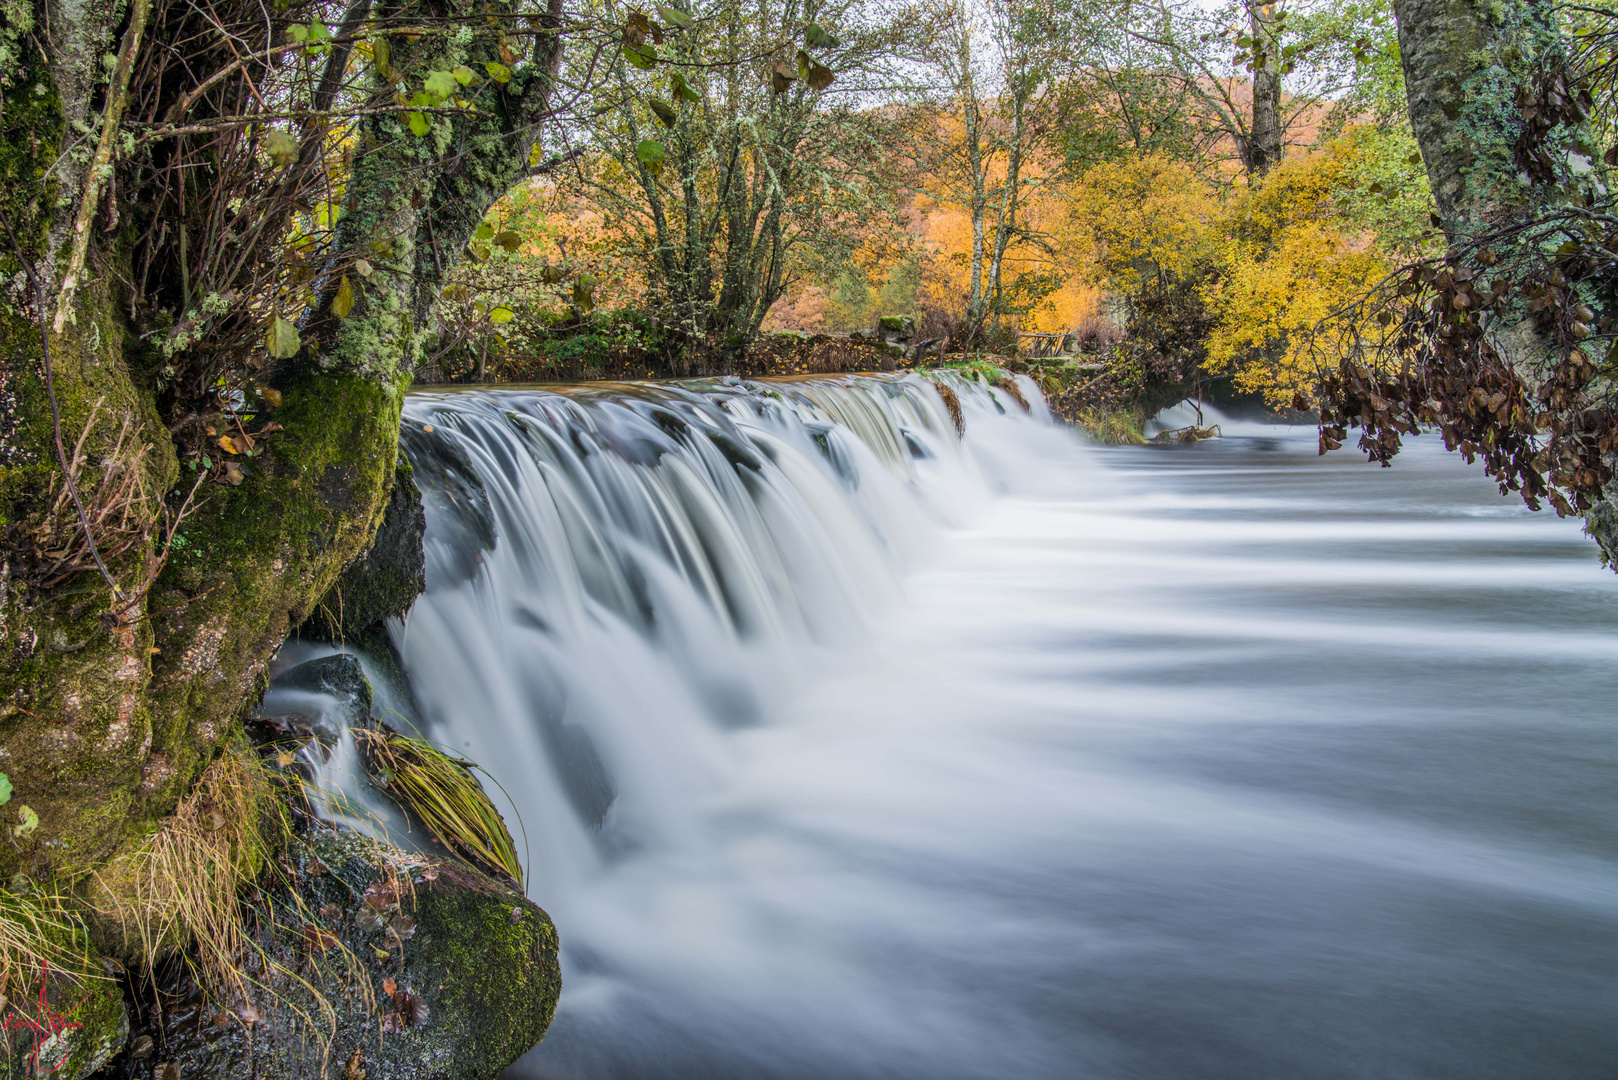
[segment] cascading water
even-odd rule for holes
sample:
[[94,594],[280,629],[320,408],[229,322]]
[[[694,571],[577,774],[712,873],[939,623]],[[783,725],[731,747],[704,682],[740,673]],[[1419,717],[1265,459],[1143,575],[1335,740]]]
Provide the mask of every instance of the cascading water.
[[904,376],[411,395],[404,440],[428,509],[428,589],[393,635],[429,734],[485,766],[526,853],[529,889],[561,929],[566,987],[549,1039],[512,1074],[545,1078],[1607,1076],[1618,1052],[1618,878],[1614,863],[1618,591],[1571,524],[1529,515],[1420,438],[1393,472],[1313,454],[1312,432],[1265,428],[1195,446],[1091,449],[1052,423],[1026,379],[1020,396],[955,378],[966,438],[926,380]]

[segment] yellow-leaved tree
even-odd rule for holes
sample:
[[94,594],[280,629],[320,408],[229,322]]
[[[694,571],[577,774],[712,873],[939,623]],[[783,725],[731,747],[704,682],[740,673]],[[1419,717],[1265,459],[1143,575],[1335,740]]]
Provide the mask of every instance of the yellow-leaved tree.
[[1219,271],[1205,278],[1200,292],[1212,323],[1207,339],[1206,369],[1232,375],[1238,390],[1261,393],[1270,405],[1286,406],[1300,393],[1308,398],[1320,364],[1335,365],[1334,345],[1346,331],[1375,338],[1381,328],[1367,316],[1363,325],[1348,327],[1334,320],[1330,339],[1317,336],[1327,319],[1345,311],[1391,270],[1389,258],[1373,233],[1357,226],[1343,211],[1341,196],[1353,187],[1359,149],[1353,140],[1335,140],[1314,154],[1288,160],[1249,187],[1237,189],[1224,208]]

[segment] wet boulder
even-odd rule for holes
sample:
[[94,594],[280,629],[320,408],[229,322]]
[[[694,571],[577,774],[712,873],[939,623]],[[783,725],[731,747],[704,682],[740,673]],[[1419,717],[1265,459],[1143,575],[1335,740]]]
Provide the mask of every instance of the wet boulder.
[[[358,659],[350,653],[340,653],[309,660],[280,672],[273,677],[268,691],[252,719],[282,732],[317,733],[330,740],[344,728],[369,727],[373,706],[373,690]],[[320,695],[317,709],[310,711],[310,695]]]
[[358,1080],[491,1080],[544,1037],[560,991],[556,930],[543,910],[506,885],[451,857],[406,854],[347,829],[315,826],[281,859],[282,881],[255,904],[256,940],[237,987],[206,993],[179,964],[160,983],[161,1001],[146,1001],[130,1047],[98,1080],[130,1080],[158,1076],[190,1080],[299,1080],[323,1075]]

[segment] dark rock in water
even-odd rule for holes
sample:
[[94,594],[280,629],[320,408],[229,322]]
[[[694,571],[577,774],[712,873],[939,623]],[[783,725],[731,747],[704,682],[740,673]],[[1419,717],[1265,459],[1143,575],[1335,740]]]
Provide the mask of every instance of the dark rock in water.
[[426,521],[423,502],[409,466],[397,468],[392,491],[381,523],[369,549],[348,565],[297,632],[304,639],[343,641],[383,624],[390,617],[402,618],[426,586],[424,543]]
[[478,471],[460,445],[417,422],[408,420],[401,426],[401,444],[418,478],[425,513],[433,519],[435,538],[432,551],[427,552],[426,575],[429,586],[449,586],[473,578],[479,572],[483,552],[493,549],[498,533],[493,510]]
[[275,917],[260,920],[256,941],[271,963],[249,960],[245,993],[204,994],[179,965],[160,985],[161,1004],[148,1000],[133,1041],[147,1051],[140,1060],[126,1052],[96,1080],[146,1080],[173,1063],[181,1080],[297,1080],[364,1076],[368,1080],[490,1080],[542,1039],[561,991],[556,932],[546,913],[520,894],[455,858],[406,854],[344,829],[318,827],[290,849],[282,865],[292,875],[289,887],[267,891],[256,911],[274,905]]
[[[286,670],[275,677],[256,718],[281,727],[304,727],[325,729],[327,734],[334,734],[344,728],[362,728],[370,725],[373,703],[373,690],[357,658],[353,654],[341,653],[311,660]],[[337,712],[316,719],[303,717],[291,718],[281,715],[278,703],[279,691],[298,691],[328,695],[337,700]]]

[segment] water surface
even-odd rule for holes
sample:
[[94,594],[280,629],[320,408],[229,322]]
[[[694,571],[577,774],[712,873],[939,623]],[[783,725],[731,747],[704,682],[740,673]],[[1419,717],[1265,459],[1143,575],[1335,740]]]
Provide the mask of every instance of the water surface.
[[968,438],[957,445],[932,391],[904,382],[850,389],[813,399],[732,386],[657,402],[522,393],[412,397],[406,417],[418,466],[453,442],[465,460],[429,484],[430,589],[396,637],[435,734],[463,748],[502,782],[527,834],[531,893],[559,923],[566,988],[547,1042],[507,1074],[513,1078],[915,1078],[1608,1078],[1618,1075],[1618,583],[1574,524],[1528,511],[1427,436],[1384,471],[1348,451],[1317,458],[1312,430],[1225,424],[1226,438],[1187,446],[1094,448],[982,387],[963,389]]

